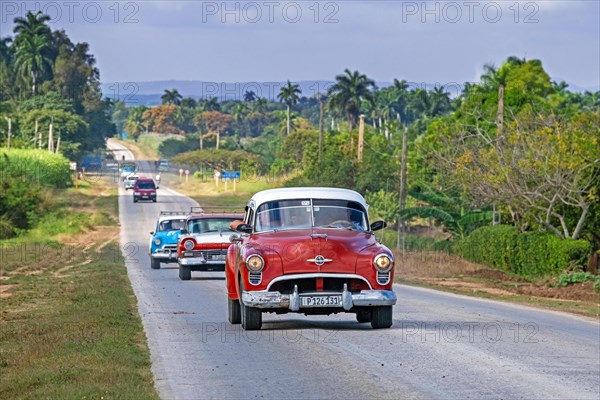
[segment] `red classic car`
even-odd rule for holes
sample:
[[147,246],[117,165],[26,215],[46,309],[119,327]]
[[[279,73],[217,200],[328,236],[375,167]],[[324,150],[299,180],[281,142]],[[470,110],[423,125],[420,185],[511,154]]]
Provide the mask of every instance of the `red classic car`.
[[227,213],[228,214],[206,213],[202,212],[194,214],[192,209],[192,214],[187,218],[185,230],[182,231],[178,241],[178,254],[179,276],[180,280],[191,280],[191,271],[223,271],[225,267],[225,261],[228,247],[231,245],[230,240],[230,236],[235,233],[230,226],[231,222],[238,220],[244,215]]
[[330,188],[290,188],[266,190],[255,194],[247,205],[243,222],[235,228],[239,233],[231,238],[233,244],[228,250],[226,263],[229,321],[233,324],[242,324],[243,329],[256,330],[262,327],[262,312],[317,314],[354,313],[359,322],[370,322],[373,328],[389,328],[392,324],[392,306],[398,301],[392,288],[394,263],[391,251],[376,240],[373,232],[386,226],[382,220],[369,224],[366,202],[360,194],[350,190]]

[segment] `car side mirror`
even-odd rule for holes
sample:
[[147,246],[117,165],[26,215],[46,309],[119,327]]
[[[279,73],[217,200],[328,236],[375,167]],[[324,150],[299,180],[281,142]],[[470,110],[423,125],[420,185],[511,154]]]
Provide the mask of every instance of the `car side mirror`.
[[150,235],[154,235],[154,232],[152,231],[151,230]]
[[239,232],[244,233],[252,233],[252,226],[248,224],[242,224],[238,225],[236,230]]
[[374,221],[370,226],[370,227],[372,231],[376,231],[384,228],[387,227],[387,223],[384,221]]
[[183,235],[187,235],[188,233],[189,232],[185,229],[183,229],[179,232]]
[[242,241],[241,237],[239,235],[235,234],[234,234],[229,237],[229,241],[232,243],[237,243]]

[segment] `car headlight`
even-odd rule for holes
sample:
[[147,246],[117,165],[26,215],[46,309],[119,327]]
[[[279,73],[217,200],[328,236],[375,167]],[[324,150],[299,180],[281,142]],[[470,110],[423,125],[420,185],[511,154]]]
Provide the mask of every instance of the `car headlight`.
[[157,246],[161,244],[161,240],[158,238],[154,240],[154,244],[157,245]]
[[264,267],[264,261],[262,257],[258,255],[250,255],[246,260],[246,265],[248,269],[252,272],[261,272]]
[[193,250],[195,245],[194,241],[190,239],[185,241],[184,241],[183,245],[186,250]]
[[386,272],[390,271],[393,266],[393,259],[387,254],[379,254],[381,255],[376,256],[374,260],[374,265],[376,269],[380,272]]

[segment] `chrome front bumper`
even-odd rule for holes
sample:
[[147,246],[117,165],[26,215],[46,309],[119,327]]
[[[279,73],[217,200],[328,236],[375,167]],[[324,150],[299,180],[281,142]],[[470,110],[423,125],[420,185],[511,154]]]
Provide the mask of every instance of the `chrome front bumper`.
[[225,264],[225,260],[221,260],[215,261],[211,260],[207,260],[203,257],[182,257],[178,259],[178,261],[181,265],[187,266],[202,265],[223,265]]
[[[295,285],[293,294],[283,294],[277,291],[246,291],[242,292],[242,301],[244,305],[262,309],[269,309],[286,308],[292,311],[298,311],[302,308],[313,308],[311,307],[301,307],[301,297],[308,294],[302,294],[298,293],[298,289]],[[391,306],[396,304],[397,300],[395,292],[390,290],[363,290],[358,293],[350,293],[345,283],[343,291],[339,293],[324,292],[310,293],[310,295],[341,295],[342,299],[341,308],[347,311],[354,307],[379,306]]]
[[175,251],[176,252],[162,253],[155,253],[151,254],[152,259],[153,258],[160,259],[171,259],[176,260],[177,258],[177,252]]

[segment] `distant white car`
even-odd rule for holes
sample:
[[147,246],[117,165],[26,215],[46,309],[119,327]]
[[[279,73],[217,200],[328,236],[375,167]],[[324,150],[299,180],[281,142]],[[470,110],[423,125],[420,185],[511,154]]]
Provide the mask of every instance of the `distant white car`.
[[135,184],[139,177],[138,175],[130,175],[126,177],[124,181],[124,186],[125,190],[132,189],[133,189]]

